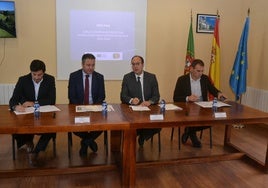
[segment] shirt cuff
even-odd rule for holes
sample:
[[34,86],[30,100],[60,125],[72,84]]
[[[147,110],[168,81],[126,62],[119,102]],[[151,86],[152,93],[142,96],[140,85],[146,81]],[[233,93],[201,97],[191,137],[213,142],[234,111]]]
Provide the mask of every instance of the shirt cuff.
[[16,107],[16,105],[15,105],[14,106],[13,105],[11,109],[13,110],[11,111],[15,111]]
[[131,98],[129,102],[129,104],[132,104],[133,98]]

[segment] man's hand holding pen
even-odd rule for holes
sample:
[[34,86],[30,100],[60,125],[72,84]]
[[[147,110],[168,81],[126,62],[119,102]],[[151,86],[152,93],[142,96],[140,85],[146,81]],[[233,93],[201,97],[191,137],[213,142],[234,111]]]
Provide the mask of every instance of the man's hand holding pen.
[[25,112],[25,108],[30,107],[32,107],[34,104],[35,103],[31,101],[27,101],[22,104],[20,103],[13,108],[14,111],[21,112]]
[[20,105],[16,105],[14,109],[14,111],[21,112],[25,112],[25,107],[23,105],[19,104]]

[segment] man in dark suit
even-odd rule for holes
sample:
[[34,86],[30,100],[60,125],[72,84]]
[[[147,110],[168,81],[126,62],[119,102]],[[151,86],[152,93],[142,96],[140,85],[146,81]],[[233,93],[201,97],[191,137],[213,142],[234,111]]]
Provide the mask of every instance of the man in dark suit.
[[[154,104],[158,104],[160,96],[158,87],[158,83],[155,75],[150,73],[143,70],[144,66],[144,59],[140,56],[136,55],[131,58],[132,71],[133,71],[125,75],[122,82],[121,92],[120,96],[122,103],[128,104],[135,105],[149,106]],[[137,129],[137,136],[139,136],[138,142],[140,146],[143,146],[145,140],[150,139],[154,134],[158,133],[162,130],[159,128],[154,129]]]
[[[176,84],[173,97],[174,102],[189,102],[204,101],[208,101],[208,93],[212,94],[215,97],[221,98],[223,95],[212,83],[207,75],[203,75],[204,68],[204,64],[202,60],[198,59],[195,59],[192,63],[190,67],[190,73],[179,77]],[[201,127],[202,126],[198,127],[189,127],[185,128],[185,132],[182,136],[182,142],[185,144],[189,136],[191,140],[193,147],[201,147],[201,143],[198,139],[196,135],[196,131],[199,131],[204,129],[208,127],[209,126],[205,126]]]
[[[25,107],[32,107],[37,100],[40,105],[55,105],[56,95],[55,81],[54,77],[45,73],[46,69],[45,63],[39,60],[34,60],[31,62],[30,69],[31,73],[24,76],[20,77],[16,85],[12,96],[9,102],[10,108],[12,110],[21,112],[25,111]],[[37,144],[34,149],[33,139],[35,135],[31,134],[16,134],[15,138],[17,142],[17,147],[20,148],[24,145],[27,145],[27,150],[30,154],[30,163],[35,164],[38,153],[45,150],[48,143],[50,139],[57,135],[54,133],[43,133],[40,138]]]
[[[95,71],[95,55],[86,53],[82,57],[82,69],[76,71],[70,74],[68,90],[68,96],[70,104],[79,104],[77,105],[86,104],[84,105],[91,104],[101,104],[105,99],[105,95],[104,76],[101,74]],[[87,148],[90,147],[93,152],[97,152],[98,148],[97,144],[95,140],[103,131],[91,131],[89,132],[74,132],[74,134],[78,136],[82,139],[81,142],[81,147],[79,152],[80,156],[87,156]],[[84,94],[87,87],[88,89],[88,93]],[[86,82],[87,77],[88,81]]]

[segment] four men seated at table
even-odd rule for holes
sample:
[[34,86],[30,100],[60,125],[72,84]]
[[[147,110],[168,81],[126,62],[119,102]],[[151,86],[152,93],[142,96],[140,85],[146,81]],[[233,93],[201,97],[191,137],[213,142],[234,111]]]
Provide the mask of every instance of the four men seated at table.
[[[51,105],[55,104],[56,93],[54,77],[45,73],[46,69],[45,64],[39,60],[33,60],[30,66],[31,73],[27,75],[20,77],[16,85],[9,104],[12,111],[24,111],[26,107],[33,106],[35,101],[38,101],[40,105]],[[105,95],[104,76],[95,71],[95,55],[87,53],[82,56],[82,68],[70,74],[68,89],[69,104],[85,105],[96,104],[101,104],[105,99]],[[132,71],[124,75],[121,87],[120,98],[123,104],[148,106],[158,104],[160,96],[159,92],[158,83],[155,75],[144,70],[144,58],[138,55],[134,55],[131,60]],[[203,61],[199,59],[195,59],[190,66],[190,73],[179,77],[176,84],[173,98],[174,102],[184,102],[207,101],[209,93],[216,97],[220,98],[224,95],[214,86],[206,75],[203,75],[204,67]],[[57,135],[54,133],[42,133],[40,139],[36,146],[34,147],[32,134],[16,134],[17,146],[20,148],[25,145],[29,153],[30,164],[34,164],[37,156],[40,151],[44,151],[50,139]],[[73,133],[81,138],[81,146],[79,153],[81,157],[87,156],[87,152],[88,146],[93,152],[97,152],[98,146],[95,140],[103,131],[91,131],[89,132],[75,132]],[[191,139],[193,147],[201,147],[201,143],[196,136],[196,131],[201,130],[206,127],[187,127],[182,137],[182,142],[186,144],[187,138]],[[138,142],[141,148],[145,141],[149,140],[153,135],[160,132],[162,128],[153,128],[149,129],[137,129]]]

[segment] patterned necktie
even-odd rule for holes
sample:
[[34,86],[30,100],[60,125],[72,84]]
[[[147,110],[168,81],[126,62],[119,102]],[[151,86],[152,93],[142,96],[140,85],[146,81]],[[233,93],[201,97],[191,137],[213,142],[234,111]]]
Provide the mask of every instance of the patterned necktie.
[[85,105],[89,104],[89,75],[86,75],[85,81],[84,94],[84,103]]

